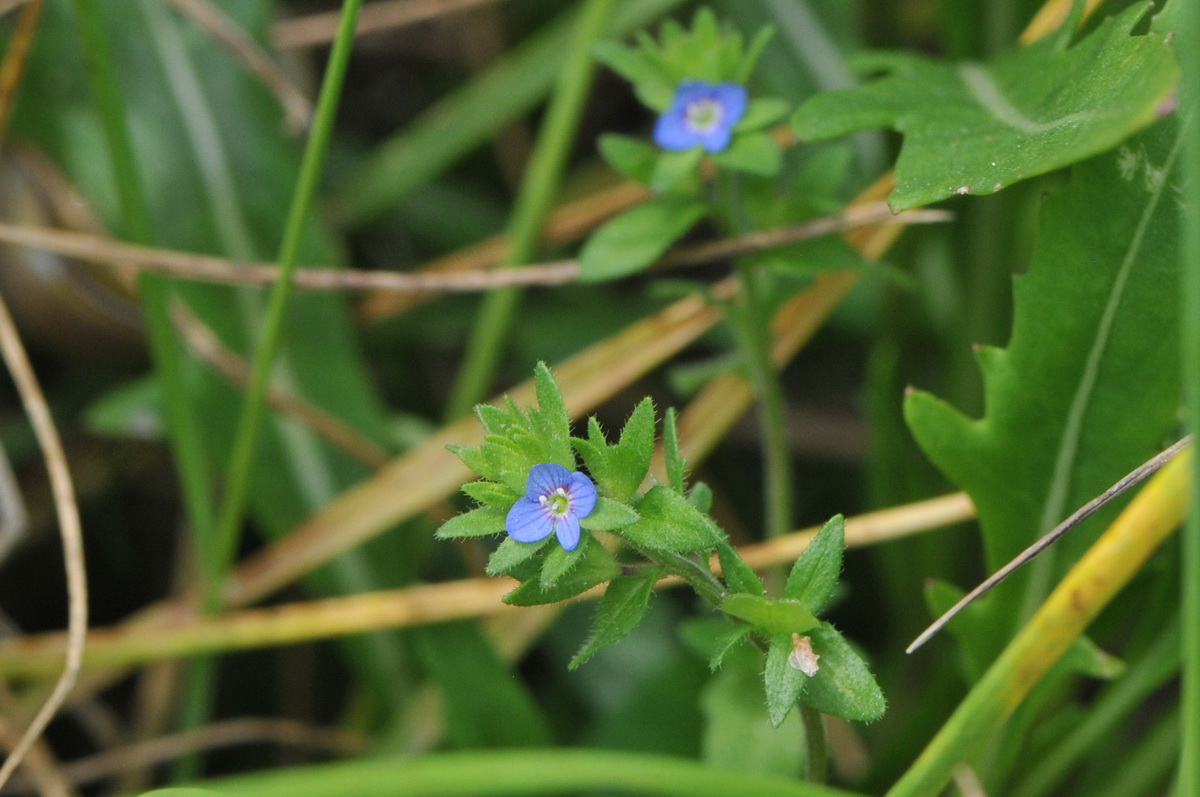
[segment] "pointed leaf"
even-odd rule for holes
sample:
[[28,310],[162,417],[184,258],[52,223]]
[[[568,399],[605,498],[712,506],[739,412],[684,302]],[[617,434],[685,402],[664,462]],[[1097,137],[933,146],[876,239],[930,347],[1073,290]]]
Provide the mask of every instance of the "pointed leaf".
[[819,612],[832,594],[840,575],[844,548],[844,517],[837,515],[825,524],[794,564],[784,590],[785,596],[800,601],[813,613]]
[[636,511],[627,505],[613,500],[601,497],[597,499],[595,509],[588,515],[580,520],[581,528],[592,531],[613,531],[621,529],[638,521],[640,517]]
[[790,633],[772,637],[766,657],[764,679],[769,717],[772,725],[778,728],[804,693],[811,678],[789,665],[788,660],[794,646]]
[[[823,623],[809,632],[814,652],[819,655],[819,670],[810,680],[802,699],[804,703],[824,713],[856,721],[873,721],[882,717],[886,710],[886,700],[864,660],[829,623]],[[788,645],[790,651],[791,643],[789,638]]]
[[661,153],[657,147],[643,140],[616,134],[605,134],[599,138],[597,145],[599,152],[606,162],[623,175],[636,182],[649,186]]
[[507,508],[485,506],[455,516],[442,525],[436,532],[436,537],[443,539],[486,536],[505,533],[505,520],[508,512]]
[[655,439],[655,419],[653,401],[646,397],[637,406],[626,423],[618,443],[610,448],[608,453],[609,483],[613,499],[628,501],[638,489],[648,473],[654,451]]
[[735,593],[724,598],[720,607],[725,613],[743,620],[771,635],[788,635],[789,641],[791,633],[803,633],[817,626],[819,622],[802,602],[786,598],[772,598],[765,596],[746,593]]
[[599,584],[620,575],[620,568],[611,555],[593,536],[584,535],[577,550],[583,550],[583,555],[571,570],[551,586],[544,586],[539,579],[530,579],[505,596],[504,602],[511,605],[526,606],[554,603],[576,596]]
[[502,508],[506,511],[522,496],[505,485],[488,481],[477,481],[464,484],[461,489],[467,495],[481,504],[498,508]]
[[722,569],[722,576],[732,592],[737,593],[744,593],[761,596],[766,594],[765,588],[758,576],[727,541],[722,540],[717,543],[717,552]]
[[661,485],[656,485],[649,490],[636,508],[640,518],[638,522],[621,530],[620,535],[637,545],[650,549],[680,552],[708,551],[724,537],[711,518],[696,510],[681,494]]
[[680,493],[684,493],[684,479],[687,462],[680,450],[676,423],[677,413],[673,407],[668,409],[664,417],[663,440],[663,447],[668,486]]
[[505,538],[490,556],[486,568],[486,574],[494,576],[505,574],[512,574],[514,569],[525,563],[554,540],[554,536],[550,535],[539,541],[528,543],[520,542],[510,537]]
[[658,259],[692,227],[708,214],[707,205],[699,200],[678,196],[661,196],[636,206],[607,222],[594,232],[583,247],[579,255],[581,282],[601,282],[629,275],[646,268]]
[[612,581],[598,605],[590,636],[568,665],[569,670],[577,668],[604,647],[623,639],[640,623],[647,610],[654,583],[661,577],[663,571],[659,568],[653,568],[643,575],[621,577]]

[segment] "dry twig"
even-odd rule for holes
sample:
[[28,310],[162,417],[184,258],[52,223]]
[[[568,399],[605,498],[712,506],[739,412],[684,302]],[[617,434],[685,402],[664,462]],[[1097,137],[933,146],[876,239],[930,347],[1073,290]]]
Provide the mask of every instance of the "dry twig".
[[[378,33],[433,19],[442,15],[462,11],[498,0],[382,0],[365,6],[360,13],[356,28],[356,37]],[[275,46],[282,49],[303,47],[330,43],[335,33],[340,12],[334,11],[314,14],[278,22],[273,29],[272,38]]]
[[0,296],[0,350],[15,383],[44,456],[54,497],[64,552],[68,597],[68,629],[65,667],[52,693],[0,770],[0,788],[4,785],[65,700],[76,680],[81,666],[87,631],[87,589],[81,526],[70,473],[57,429],[4,300]]

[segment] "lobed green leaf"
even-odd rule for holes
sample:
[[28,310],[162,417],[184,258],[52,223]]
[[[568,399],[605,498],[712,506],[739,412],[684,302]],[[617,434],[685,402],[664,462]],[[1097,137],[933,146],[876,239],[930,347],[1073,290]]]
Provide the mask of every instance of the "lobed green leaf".
[[584,644],[568,665],[568,669],[575,669],[584,663],[604,647],[623,639],[640,623],[647,610],[654,583],[660,578],[663,572],[662,568],[652,568],[645,573],[634,576],[623,576],[612,581],[598,605],[591,632]]

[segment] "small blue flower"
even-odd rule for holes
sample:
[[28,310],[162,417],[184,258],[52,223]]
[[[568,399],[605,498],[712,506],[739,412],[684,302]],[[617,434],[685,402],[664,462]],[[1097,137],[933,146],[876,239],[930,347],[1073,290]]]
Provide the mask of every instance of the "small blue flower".
[[747,106],[747,93],[744,87],[735,83],[712,84],[700,81],[686,80],[681,83],[674,96],[671,107],[660,116],[655,127],[653,137],[658,146],[668,150],[686,150],[698,144],[710,152],[719,152],[728,147],[732,137],[732,128],[745,114]]
[[544,463],[532,466],[527,480],[526,496],[518,499],[507,515],[505,527],[508,534],[519,542],[535,542],[543,539],[553,532],[565,550],[570,551],[577,547],[581,533],[579,520],[592,512],[597,499],[597,491],[591,479],[583,473],[569,471],[559,464]]

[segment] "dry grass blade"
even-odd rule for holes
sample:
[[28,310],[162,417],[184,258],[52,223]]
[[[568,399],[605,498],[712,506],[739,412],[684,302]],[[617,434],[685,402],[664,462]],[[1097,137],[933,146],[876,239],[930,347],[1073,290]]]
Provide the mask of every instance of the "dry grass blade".
[[239,27],[224,13],[208,0],[167,0],[179,13],[207,32],[228,51],[275,96],[285,113],[289,129],[295,134],[309,127],[314,109],[308,99],[275,62]]
[[65,667],[53,691],[0,769],[0,789],[4,785],[65,700],[75,683],[81,666],[87,630],[87,589],[81,526],[70,474],[62,446],[50,412],[4,300],[0,296],[0,349],[17,388],[45,459],[54,497],[64,552],[68,597],[68,625]]
[[[383,0],[363,6],[356,27],[356,37],[382,32],[433,19],[442,15],[459,12],[478,6],[498,2],[498,0]],[[272,33],[272,40],[276,47],[283,49],[327,44],[331,42],[337,26],[338,11],[320,13],[277,22]]]
[[[517,584],[510,578],[477,578],[298,603],[266,609],[243,610],[218,617],[192,616],[154,627],[137,626],[93,631],[87,654],[88,667],[125,666],[167,658],[287,644],[365,632],[500,615],[524,615],[530,610],[502,604],[501,598]],[[862,547],[967,521],[974,517],[974,507],[964,494],[958,493],[850,518],[846,523],[846,547]],[[0,644],[0,673],[33,676],[46,675],[61,659],[64,643],[62,634],[46,634]],[[794,561],[816,535],[820,527],[814,527],[738,550],[754,569],[763,570]],[[682,580],[669,576],[658,583],[661,588],[681,586]],[[603,590],[598,588],[578,596],[577,601],[598,597]],[[719,561],[712,564],[719,573]]]

